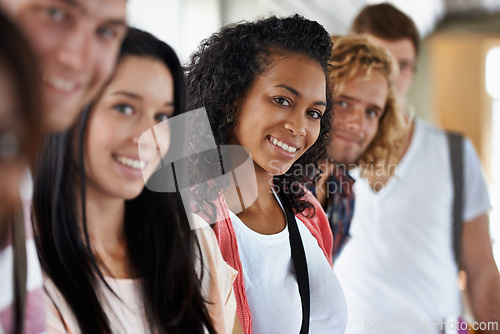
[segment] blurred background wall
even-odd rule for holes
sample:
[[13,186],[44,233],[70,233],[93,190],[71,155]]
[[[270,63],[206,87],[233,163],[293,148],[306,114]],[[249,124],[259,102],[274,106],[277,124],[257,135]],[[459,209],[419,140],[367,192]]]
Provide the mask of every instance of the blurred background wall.
[[[481,158],[488,181],[492,202],[494,209],[490,217],[492,234],[495,242],[494,249],[496,259],[500,268],[500,12],[500,0],[422,0],[416,1],[394,0],[389,2],[413,18],[421,34],[423,41],[414,85],[410,94],[410,102],[417,115],[443,128],[462,132],[472,140]],[[130,23],[151,32],[174,47],[184,63],[200,42],[227,23],[253,19],[271,14],[286,15],[297,13],[321,23],[332,34],[346,34],[353,19],[364,5],[382,2],[375,0],[128,0]]]

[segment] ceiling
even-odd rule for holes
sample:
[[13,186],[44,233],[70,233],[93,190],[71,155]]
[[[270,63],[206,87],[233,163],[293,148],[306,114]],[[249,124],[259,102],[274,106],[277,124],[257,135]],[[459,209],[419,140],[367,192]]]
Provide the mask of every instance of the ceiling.
[[[385,1],[372,0],[260,0],[262,5],[268,10],[281,14],[289,14],[298,12],[323,24],[330,33],[335,33],[342,34],[347,32],[351,23],[358,12],[366,5],[380,3]],[[387,2],[391,3],[411,17],[415,22],[422,36],[422,37],[430,33],[440,21],[446,17],[467,16],[477,16],[482,14],[500,11],[500,0],[388,0]]]

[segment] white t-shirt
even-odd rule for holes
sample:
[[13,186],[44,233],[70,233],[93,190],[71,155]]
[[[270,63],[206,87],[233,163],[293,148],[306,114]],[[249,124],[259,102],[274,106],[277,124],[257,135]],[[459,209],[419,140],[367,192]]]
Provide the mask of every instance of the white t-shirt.
[[[270,333],[274,334],[283,333],[299,333],[301,327],[302,317],[301,301],[290,249],[288,226],[281,232],[271,235],[264,235],[256,232],[247,227],[234,213],[230,212],[230,218],[233,224],[237,240],[243,271],[245,287],[252,319],[253,334]],[[297,223],[304,247],[307,262],[309,277],[311,309],[310,316],[310,333],[344,333],[347,316],[346,306],[342,289],[333,271],[316,240],[304,224],[296,218]]]
[[[45,333],[45,306],[43,300],[42,274],[34,240],[33,238],[31,224],[29,220],[28,210],[25,214],[25,219],[28,217],[25,223],[26,235],[26,263],[27,267],[26,278],[26,286],[25,333]],[[14,330],[15,301],[14,290],[15,285],[13,269],[14,259],[14,251],[10,236],[7,245],[0,246],[0,333],[12,333]],[[29,209],[29,202],[24,206]]]
[[[334,267],[345,292],[349,314],[347,333],[440,333],[440,325],[432,325],[436,321],[461,314],[461,304],[457,281],[457,268],[454,258],[452,242],[452,210],[453,186],[447,139],[444,132],[420,120],[416,120],[413,137],[407,152],[396,169],[396,173],[378,194],[372,190],[365,179],[357,177],[355,210],[350,232],[352,237],[337,260]],[[466,222],[490,211],[490,203],[479,160],[470,141],[466,140],[464,144],[464,202],[463,211]]]
[[[26,166],[25,175],[20,186],[19,192],[21,197],[24,214],[26,238],[26,264],[27,268],[26,277],[26,301],[24,331],[26,333],[45,333],[45,307],[43,297],[43,293],[42,274],[34,240],[31,219],[31,201],[33,190],[33,182],[28,168]],[[0,334],[5,333],[10,333],[14,331],[15,300],[14,292],[15,286],[13,270],[14,260],[14,251],[12,241],[12,229],[8,230],[9,235],[5,245],[0,245]]]

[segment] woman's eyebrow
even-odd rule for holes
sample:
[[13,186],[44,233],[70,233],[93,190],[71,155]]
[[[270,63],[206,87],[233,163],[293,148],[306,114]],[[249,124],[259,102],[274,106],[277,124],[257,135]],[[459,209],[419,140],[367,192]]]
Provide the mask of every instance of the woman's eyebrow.
[[[289,91],[293,94],[298,97],[302,96],[301,95],[297,90],[287,85],[283,84],[280,84],[273,87],[278,87],[283,88]],[[324,101],[317,101],[313,103],[316,105],[321,105],[326,107],[326,102]]]
[[140,95],[132,92],[122,91],[115,91],[117,92],[113,92],[112,95],[122,95],[126,96],[130,98],[141,100],[143,100],[143,97]]
[[280,84],[275,86],[276,87],[278,87],[286,89],[298,97],[300,97],[300,93],[295,89],[287,85],[283,84]]

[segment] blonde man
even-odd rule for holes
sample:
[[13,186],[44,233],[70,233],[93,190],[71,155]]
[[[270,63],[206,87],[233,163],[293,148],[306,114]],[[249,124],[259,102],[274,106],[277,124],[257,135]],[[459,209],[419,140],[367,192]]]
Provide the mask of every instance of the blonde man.
[[330,75],[334,104],[335,115],[327,151],[327,159],[323,161],[320,167],[324,172],[320,180],[316,185],[316,194],[327,214],[334,236],[333,256],[337,256],[347,239],[355,201],[353,189],[354,180],[349,174],[350,169],[359,165],[361,173],[375,169],[380,173],[391,173],[390,166],[398,156],[404,126],[393,93],[392,80],[396,73],[395,63],[390,55],[382,48],[376,47],[360,36],[353,35],[342,37],[333,35],[332,40],[334,45],[330,61],[331,70]]

